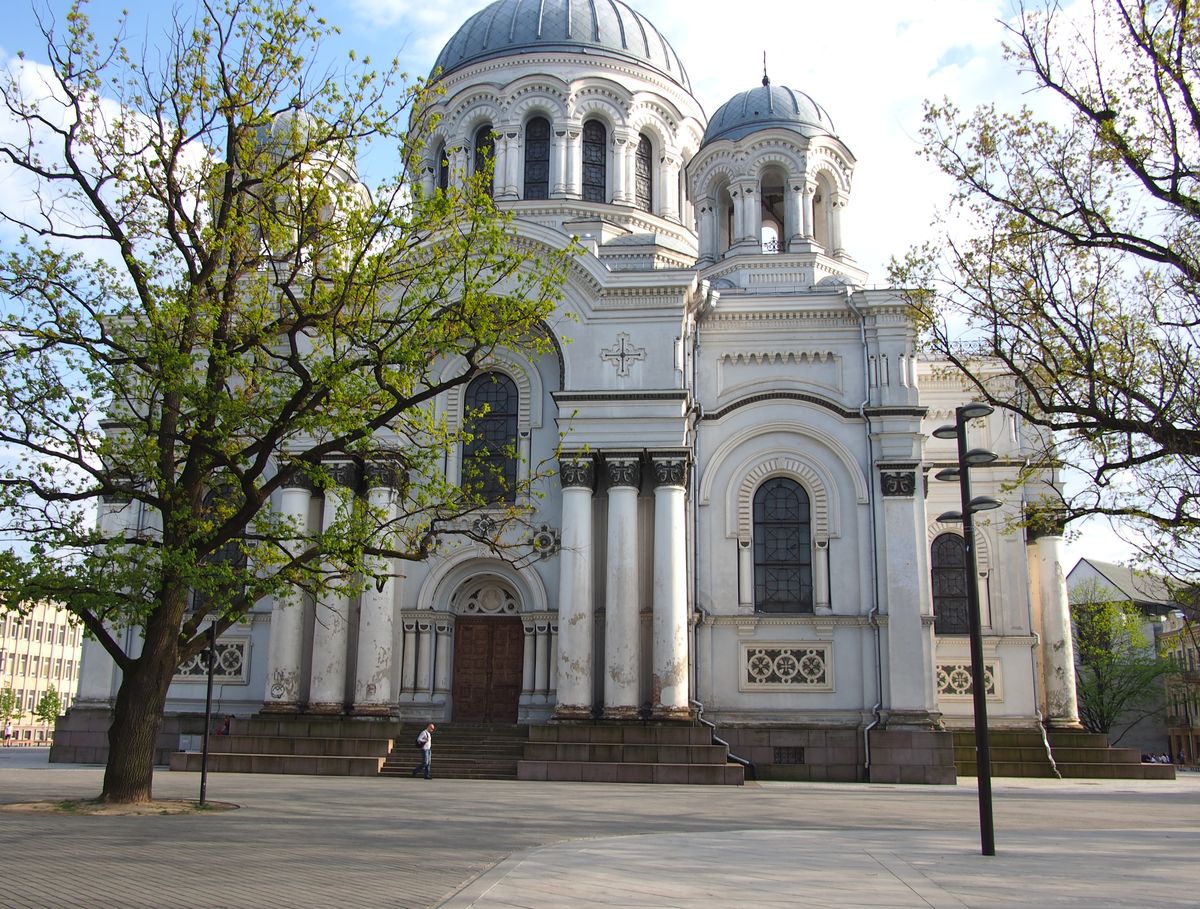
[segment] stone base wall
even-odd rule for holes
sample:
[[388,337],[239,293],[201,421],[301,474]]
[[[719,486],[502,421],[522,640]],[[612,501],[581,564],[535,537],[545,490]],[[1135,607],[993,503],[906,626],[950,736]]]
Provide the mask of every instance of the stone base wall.
[[953,785],[956,781],[953,738],[951,733],[920,730],[873,730],[870,734],[870,769],[866,767],[867,755],[861,730],[774,726],[770,727],[718,727],[717,735],[729,743],[731,753],[754,763],[757,779],[826,782],[860,782]]
[[[83,708],[73,707],[57,721],[49,759],[50,763],[71,763],[104,764],[108,758],[108,731],[112,721],[112,711],[104,708]],[[167,766],[171,754],[180,749],[180,737],[184,735],[204,735],[204,716],[200,714],[170,714],[165,717],[156,743],[155,765]]]

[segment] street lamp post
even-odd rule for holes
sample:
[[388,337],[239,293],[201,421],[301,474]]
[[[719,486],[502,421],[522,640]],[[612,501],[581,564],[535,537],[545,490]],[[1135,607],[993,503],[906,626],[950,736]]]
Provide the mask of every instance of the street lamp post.
[[971,497],[970,468],[996,461],[996,454],[985,449],[968,449],[966,424],[971,420],[991,414],[994,408],[982,403],[971,403],[955,408],[955,424],[942,426],[932,432],[936,438],[957,440],[957,467],[939,471],[934,478],[944,480],[958,479],[962,512],[946,512],[937,519],[946,523],[962,521],[967,574],[966,585],[969,631],[981,846],[982,855],[995,856],[991,785],[990,752],[987,721],[986,684],[983,656],[981,620],[977,578],[978,574],[973,522],[973,513],[999,507],[1003,503],[989,496]]

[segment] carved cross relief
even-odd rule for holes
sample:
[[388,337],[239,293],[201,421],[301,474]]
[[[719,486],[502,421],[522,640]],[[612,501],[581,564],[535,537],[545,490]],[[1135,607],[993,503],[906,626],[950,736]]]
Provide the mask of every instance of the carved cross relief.
[[632,362],[646,360],[646,349],[632,346],[630,334],[622,332],[617,335],[617,343],[613,347],[601,350],[601,359],[611,363],[616,367],[618,376],[624,377],[629,375]]

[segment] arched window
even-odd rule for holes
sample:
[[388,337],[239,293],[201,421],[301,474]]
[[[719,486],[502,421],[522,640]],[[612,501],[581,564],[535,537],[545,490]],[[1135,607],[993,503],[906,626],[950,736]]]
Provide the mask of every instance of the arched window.
[[514,502],[517,477],[517,452],[519,393],[515,383],[507,376],[497,372],[489,372],[477,377],[467,386],[464,397],[464,426],[469,437],[463,446],[462,484],[491,502]]
[[790,478],[776,477],[765,481],[755,492],[753,502],[754,578],[755,609],[758,613],[813,613],[813,594],[810,503],[808,495],[801,485]]
[[600,202],[607,202],[607,131],[604,124],[597,120],[589,120],[583,125],[582,140],[582,156],[583,162],[582,191],[583,201]]
[[[494,138],[491,124],[485,124],[476,131],[474,139],[473,173],[479,173],[489,170],[494,156]],[[490,196],[492,186],[488,186],[487,189]]]
[[770,254],[781,252],[785,241],[785,182],[784,175],[778,168],[772,167],[764,171],[760,181],[761,233],[761,251]]
[[944,533],[936,537],[931,546],[931,578],[933,607],[935,619],[935,634],[969,634],[967,591],[968,578],[964,540],[962,536],[952,533]]
[[550,139],[550,123],[545,117],[535,117],[527,123],[525,133],[524,194],[524,200],[549,199]]
[[653,159],[651,142],[647,136],[641,135],[636,152],[636,203],[638,208],[648,212],[653,211]]
[[436,185],[437,189],[444,191],[448,189],[449,183],[449,169],[448,151],[445,145],[443,144],[438,147],[435,163]]

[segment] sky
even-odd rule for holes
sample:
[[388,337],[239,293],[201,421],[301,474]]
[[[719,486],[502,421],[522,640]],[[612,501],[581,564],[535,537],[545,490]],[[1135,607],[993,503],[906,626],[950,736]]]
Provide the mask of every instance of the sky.
[[[1004,58],[1005,23],[1014,17],[1013,0],[843,0],[837,3],[785,2],[778,0],[636,0],[631,4],[663,33],[687,68],[694,94],[708,116],[733,95],[761,84],[764,53],[771,82],[806,92],[824,107],[857,161],[843,235],[848,250],[875,285],[885,283],[888,261],[932,236],[930,225],[952,186],[917,154],[924,101],[949,98],[964,111],[986,102],[1011,110],[1027,104],[1043,109],[1051,100],[1032,91],[1032,82]],[[440,49],[468,17],[488,4],[488,0],[347,0],[341,3],[313,0],[319,14],[341,29],[341,37],[329,47],[331,63],[351,50],[381,61],[397,57],[409,73],[427,75]],[[109,35],[122,9],[130,11],[126,42],[134,48],[159,39],[172,4],[164,0],[97,0],[87,6],[97,35]],[[0,35],[0,58],[7,62],[19,50],[31,61],[44,62],[46,54],[32,9],[48,10],[61,21],[68,4],[62,0],[11,0]],[[1128,561],[1134,551],[1104,524],[1094,521],[1068,542],[1068,567],[1084,555],[1107,561]],[[1062,0],[1067,14],[1087,6],[1087,0]],[[362,167],[385,168],[389,162],[372,159]],[[174,0],[179,9],[190,10],[192,0]],[[386,173],[364,175],[382,180]]]

